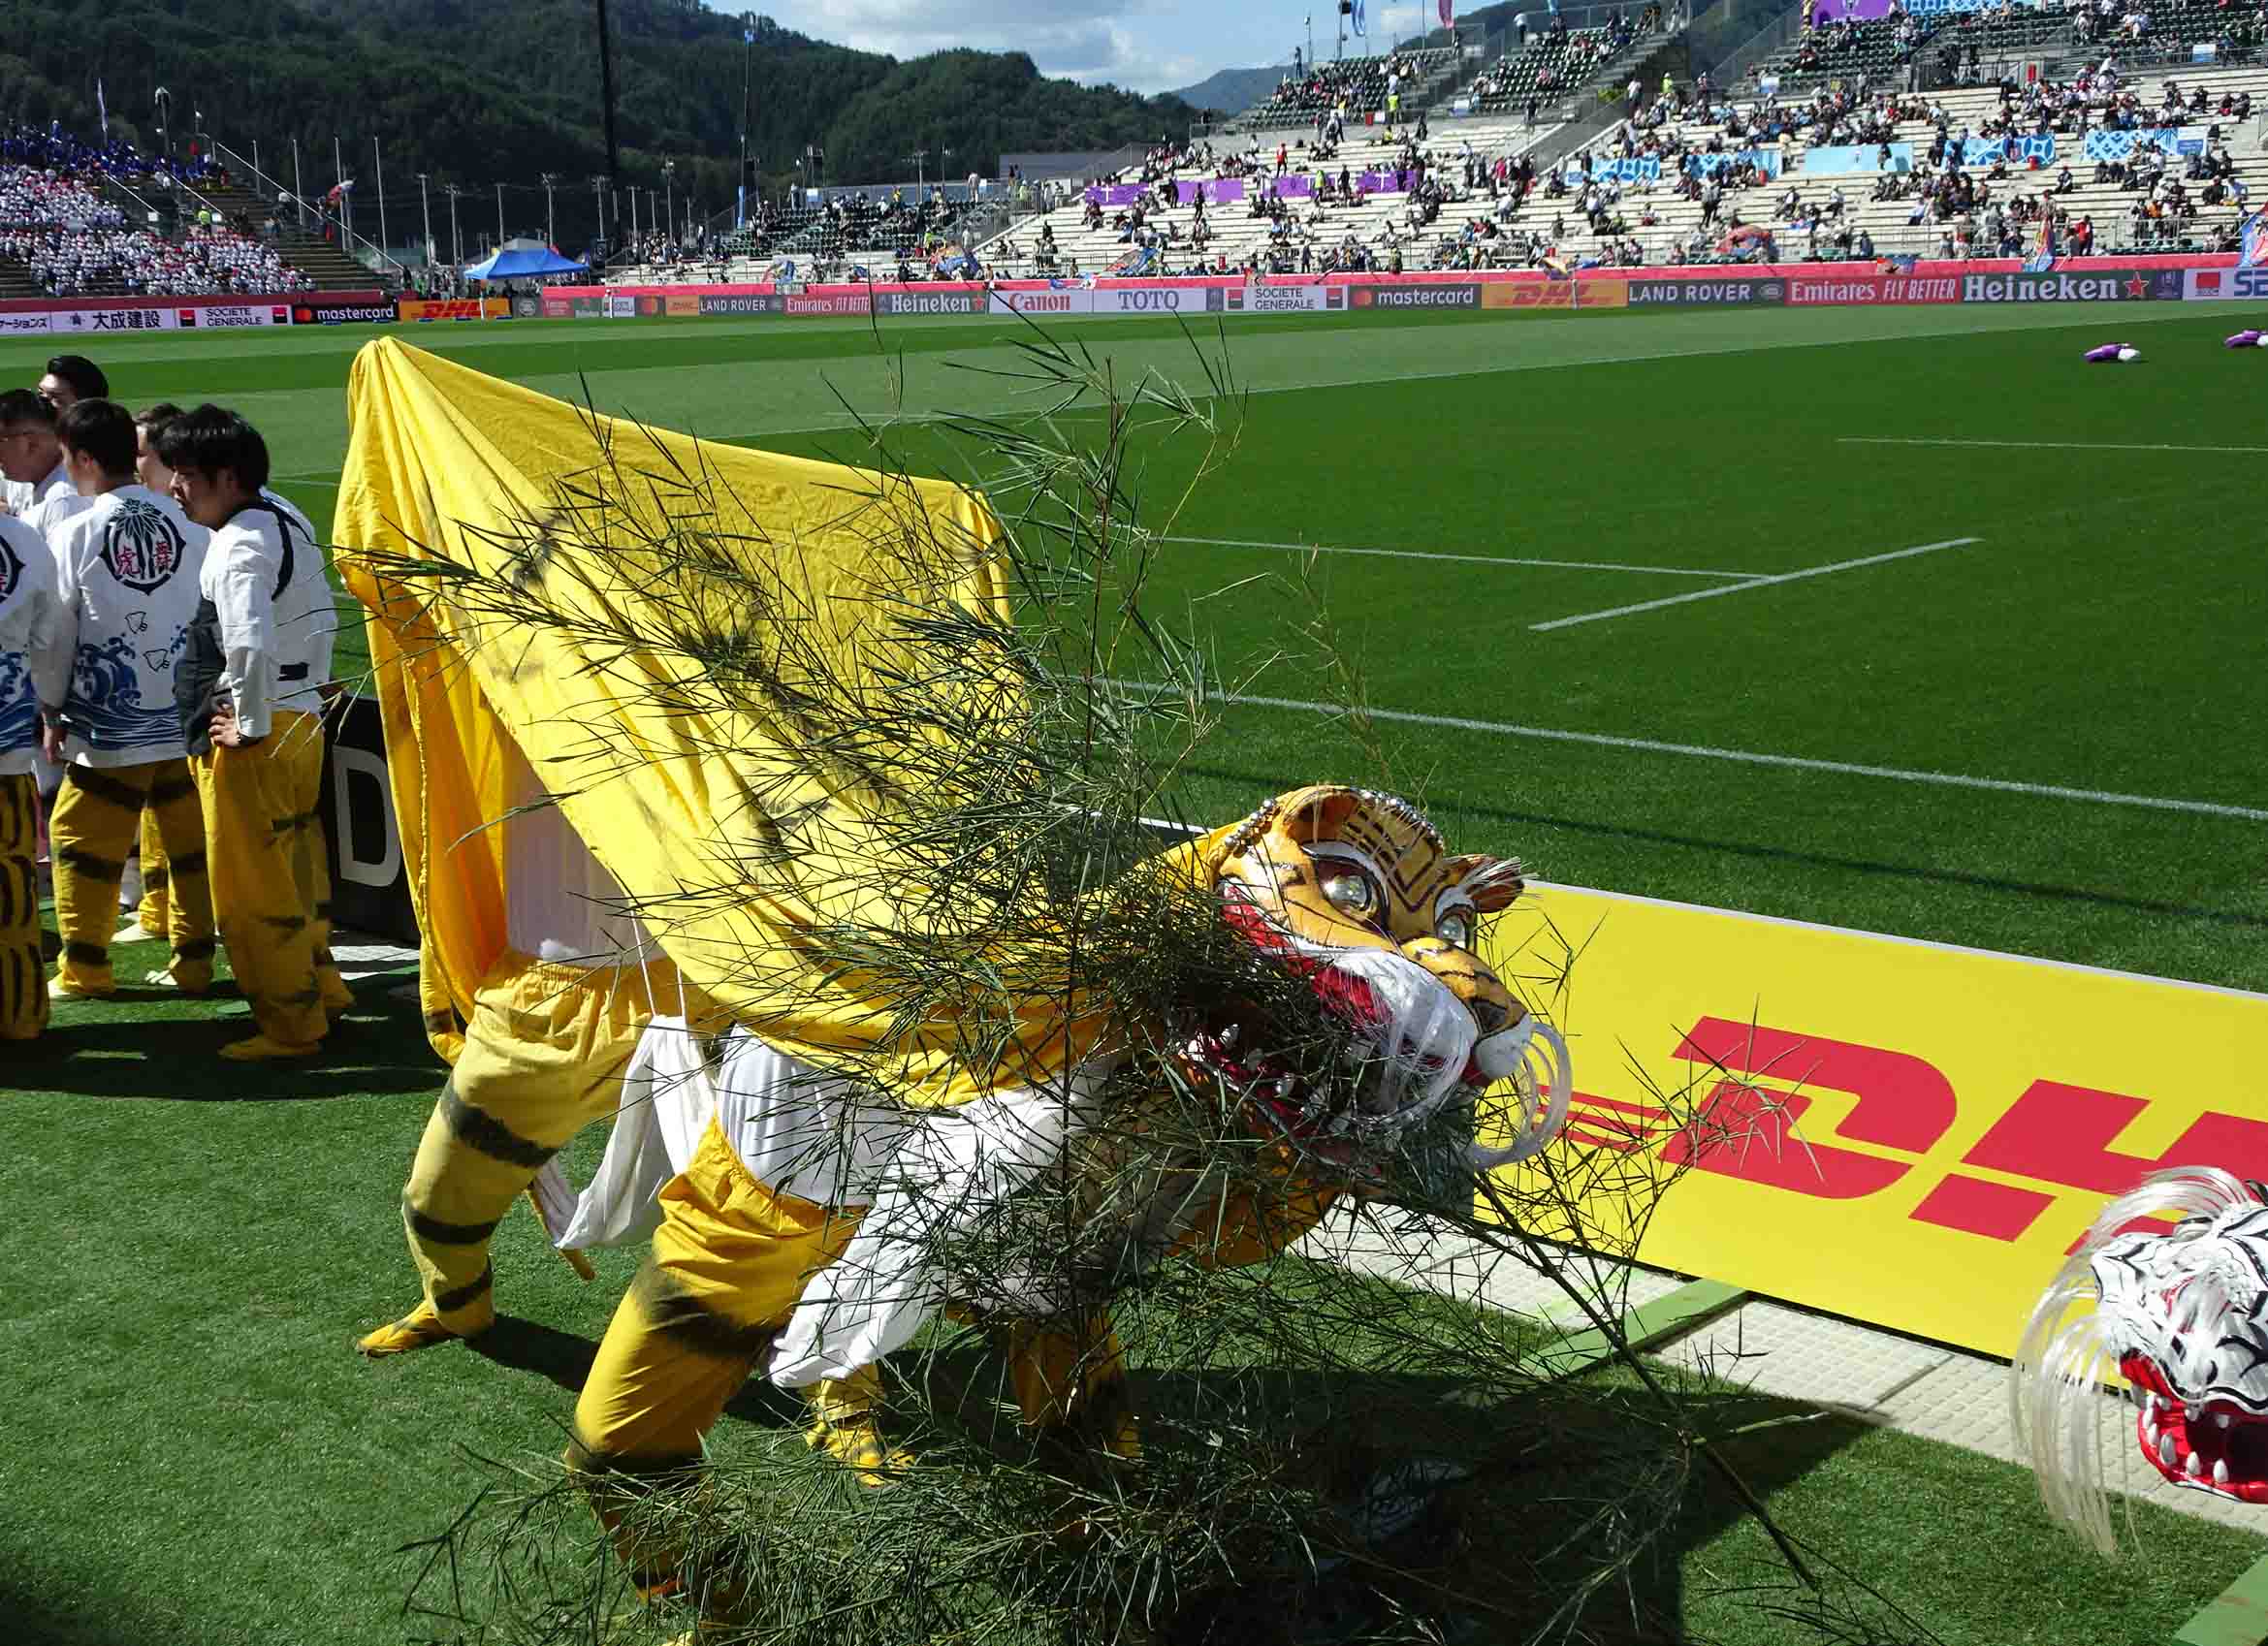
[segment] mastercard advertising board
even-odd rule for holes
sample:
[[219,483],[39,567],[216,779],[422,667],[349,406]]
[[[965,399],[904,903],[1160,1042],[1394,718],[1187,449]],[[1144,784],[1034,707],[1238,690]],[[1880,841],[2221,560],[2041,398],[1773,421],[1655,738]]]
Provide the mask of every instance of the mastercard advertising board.
[[[1550,955],[1580,951],[1558,1017],[1575,1059],[1571,1118],[1557,1158],[1578,1173],[1601,1165],[1597,1151],[1682,1169],[1654,1205],[1637,1250],[1643,1261],[1990,1354],[2008,1355],[2037,1296],[2103,1203],[2159,1166],[2213,1164],[2252,1179],[2268,1176],[2268,997],[1575,888],[1543,885],[1492,933],[1491,957],[1508,979],[1550,974]],[[1621,1205],[1584,1205],[1593,1227],[1628,1228]]]

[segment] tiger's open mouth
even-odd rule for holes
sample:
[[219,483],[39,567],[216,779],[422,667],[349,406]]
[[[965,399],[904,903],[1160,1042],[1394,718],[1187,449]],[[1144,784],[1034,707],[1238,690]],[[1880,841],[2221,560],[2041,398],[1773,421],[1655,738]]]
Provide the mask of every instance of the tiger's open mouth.
[[[1316,1065],[1329,1055],[1311,1048],[1303,1058],[1281,1050],[1291,1037],[1264,1013],[1250,1006],[1227,1007],[1194,1033],[1183,1049],[1186,1061],[1241,1101],[1260,1124],[1299,1142],[1305,1151],[1349,1171],[1374,1177],[1381,1168],[1365,1156],[1390,1150],[1409,1122],[1409,1090],[1441,1089],[1448,1060],[1402,1046],[1397,1062],[1389,1060],[1380,1043],[1391,1016],[1367,981],[1338,968],[1322,967],[1306,978],[1319,1003],[1353,1034],[1329,1068]],[[1450,1092],[1477,1094],[1492,1084],[1477,1056],[1467,1054]]]
[[2129,1354],[2121,1360],[2121,1373],[2139,1391],[2140,1407],[2136,1427],[2138,1444],[2147,1461],[2174,1484],[2207,1491],[2251,1504],[2268,1504],[2268,1413],[2252,1412],[2225,1400],[2186,1401],[2172,1389],[2156,1364],[2145,1355]]

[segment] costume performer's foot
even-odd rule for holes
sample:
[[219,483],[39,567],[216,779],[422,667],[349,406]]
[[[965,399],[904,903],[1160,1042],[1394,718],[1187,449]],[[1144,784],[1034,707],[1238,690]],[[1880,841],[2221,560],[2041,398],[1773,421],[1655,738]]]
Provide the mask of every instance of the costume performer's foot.
[[142,927],[138,918],[122,912],[127,922],[113,934],[112,940],[114,945],[165,940],[165,934],[148,932]]
[[298,1046],[277,1042],[263,1034],[256,1034],[246,1039],[231,1043],[221,1049],[220,1056],[231,1060],[257,1061],[306,1059],[316,1057],[322,1049],[320,1041]]
[[114,996],[114,986],[88,987],[57,976],[48,981],[48,994],[54,997],[73,999],[87,999],[110,998]]
[[494,1323],[493,1306],[480,1312],[476,1322],[460,1331],[444,1325],[429,1304],[422,1304],[407,1316],[370,1332],[356,1342],[357,1351],[368,1358],[385,1358],[477,1335]]
[[153,988],[174,989],[185,995],[200,997],[207,995],[209,990],[209,983],[183,983],[169,968],[159,968],[145,972],[144,982]]
[[862,1485],[876,1489],[893,1484],[896,1476],[910,1469],[915,1461],[911,1453],[887,1443],[872,1416],[863,1416],[835,1421],[815,1420],[806,1432],[806,1441],[812,1448],[823,1450],[851,1471]]

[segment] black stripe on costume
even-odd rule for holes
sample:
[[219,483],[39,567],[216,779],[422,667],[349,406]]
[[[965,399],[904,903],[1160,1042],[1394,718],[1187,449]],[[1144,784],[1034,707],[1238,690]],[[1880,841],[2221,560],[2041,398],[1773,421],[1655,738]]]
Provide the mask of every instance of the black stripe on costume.
[[423,1017],[423,1026],[428,1034],[453,1034],[457,1032],[457,1020],[453,1011],[443,1010],[425,1013]]
[[433,1302],[436,1311],[445,1314],[464,1308],[490,1292],[493,1287],[493,1266],[485,1264],[480,1274],[464,1285],[435,1295]]
[[490,1240],[501,1219],[493,1219],[478,1223],[460,1223],[447,1221],[425,1213],[404,1198],[404,1217],[409,1229],[418,1239],[434,1244],[457,1246],[482,1246]]
[[183,854],[171,860],[171,872],[176,875],[202,876],[207,870],[208,855],[205,849]]
[[144,864],[144,885],[145,893],[163,891],[168,887],[170,876],[166,864],[162,861]]
[[217,951],[217,937],[207,936],[174,946],[172,952],[176,959],[185,961],[209,961]]
[[301,914],[281,917],[261,917],[263,925],[272,929],[282,935],[287,936],[295,935],[308,926],[308,920]]
[[64,781],[93,797],[124,809],[140,812],[144,803],[144,792],[134,785],[111,776],[99,770],[75,764],[65,766]]
[[121,861],[106,859],[84,851],[75,846],[55,846],[52,852],[56,859],[69,866],[81,876],[97,881],[117,882],[122,878],[124,865]]
[[746,1325],[719,1314],[649,1257],[633,1282],[630,1292],[650,1326],[690,1351],[713,1359],[754,1360],[768,1352],[782,1329],[776,1325]]
[[148,791],[148,801],[154,807],[162,807],[192,796],[197,792],[194,778],[185,774],[179,777],[154,780]]
[[439,1102],[440,1111],[454,1135],[464,1144],[497,1160],[538,1171],[558,1153],[558,1148],[547,1148],[521,1137],[492,1116],[465,1102],[457,1092],[452,1080],[445,1085]]
[[596,1447],[585,1440],[579,1431],[571,1429],[565,1457],[569,1468],[586,1474],[621,1476],[649,1488],[671,1483],[678,1477],[697,1478],[703,1463],[699,1453],[661,1456],[632,1456]]
[[64,944],[64,956],[74,965],[94,967],[107,967],[110,964],[110,954],[108,945],[73,940]]

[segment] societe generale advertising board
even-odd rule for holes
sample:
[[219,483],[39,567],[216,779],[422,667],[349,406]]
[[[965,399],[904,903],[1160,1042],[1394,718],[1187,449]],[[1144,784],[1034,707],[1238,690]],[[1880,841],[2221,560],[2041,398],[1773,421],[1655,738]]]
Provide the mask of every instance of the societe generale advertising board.
[[[2249,1178],[2268,1177],[2268,1109],[2260,1100],[2260,1071],[2268,1066],[2268,997],[1568,887],[1543,886],[1492,934],[1493,957],[1504,976],[1535,975],[1561,939],[1579,951],[1563,1021],[1576,1065],[1570,1125],[1558,1152],[1646,1153],[1684,1171],[1662,1194],[1638,1249],[1645,1261],[1997,1356],[2010,1353],[2033,1301],[2104,1202],[2160,1165],[2216,1164]],[[1584,1217],[1613,1230],[1623,1206],[1586,1203]]]

